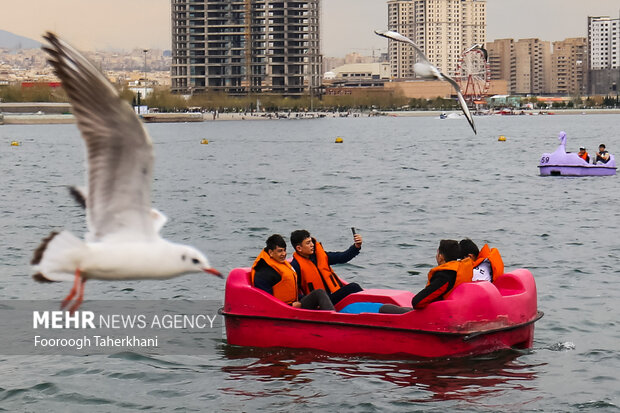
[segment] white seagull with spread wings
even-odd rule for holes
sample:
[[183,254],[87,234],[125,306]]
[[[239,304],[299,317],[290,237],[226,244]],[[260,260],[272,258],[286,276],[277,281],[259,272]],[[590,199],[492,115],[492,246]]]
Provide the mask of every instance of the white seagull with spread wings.
[[444,80],[450,83],[456,91],[459,103],[464,114],[472,128],[475,134],[477,133],[472,116],[461,92],[459,85],[450,77],[440,72],[438,68],[431,64],[421,49],[410,39],[394,31],[383,31],[383,32],[375,30],[376,34],[387,38],[393,40],[410,44],[416,51],[420,58],[418,62],[414,64],[414,72],[419,76],[425,78],[434,78],[440,80]]
[[67,231],[54,232],[44,240],[35,252],[32,262],[37,273],[33,276],[36,281],[74,281],[72,290],[62,303],[61,308],[65,308],[75,298],[69,309],[72,313],[82,304],[85,280],[165,279],[188,273],[204,271],[222,277],[218,271],[212,268],[207,258],[194,247],[170,242],[160,237],[159,230],[166,219],[151,208],[151,188],[154,154],[151,140],[141,122],[129,104],[121,99],[117,91],[104,76],[82,55],[54,34],[49,32],[43,37],[50,43],[43,47],[71,102],[78,127],[86,144],[88,161],[88,194],[85,201],[88,232],[84,241]]

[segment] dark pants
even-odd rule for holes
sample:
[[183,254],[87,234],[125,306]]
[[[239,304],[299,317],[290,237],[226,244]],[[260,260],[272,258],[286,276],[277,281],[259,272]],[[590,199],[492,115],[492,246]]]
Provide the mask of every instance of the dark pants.
[[300,300],[302,309],[323,310],[328,310],[332,311],[335,310],[334,306],[325,290],[319,289],[311,292]]
[[337,303],[345,297],[351,294],[359,292],[364,290],[356,283],[349,283],[333,293],[329,295],[329,297],[332,303],[335,304]]
[[383,304],[379,309],[379,313],[397,314],[401,314],[406,313],[413,310],[413,308],[411,307],[402,307],[390,304]]

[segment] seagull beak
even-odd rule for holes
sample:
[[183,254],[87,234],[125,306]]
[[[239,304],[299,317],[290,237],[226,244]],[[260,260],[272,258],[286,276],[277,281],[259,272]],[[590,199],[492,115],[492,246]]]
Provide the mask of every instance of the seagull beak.
[[213,268],[205,268],[204,271],[220,278],[224,278],[222,274],[217,270]]

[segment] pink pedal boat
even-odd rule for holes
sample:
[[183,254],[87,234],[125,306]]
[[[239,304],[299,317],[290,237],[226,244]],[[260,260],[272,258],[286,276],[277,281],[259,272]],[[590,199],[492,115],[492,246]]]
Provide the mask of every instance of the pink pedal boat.
[[[616,174],[616,165],[614,155],[610,154],[610,158],[608,162],[604,164],[600,163],[594,164],[590,164],[578,156],[577,153],[566,152],[566,134],[563,130],[559,135],[560,144],[556,150],[552,153],[543,153],[539,165],[540,176],[607,176]],[[596,153],[592,156],[596,157]]]
[[353,303],[387,303],[409,307],[414,293],[401,290],[369,289],[345,297],[336,307],[336,311],[303,310],[292,307],[249,284],[249,268],[236,268],[231,271],[226,281],[225,302],[222,313],[225,317],[226,332],[228,344],[242,346],[309,349],[342,354],[402,355],[424,358],[433,358],[481,354],[509,348],[529,348],[533,345],[534,323],[544,315],[537,310],[537,296],[535,280],[527,269],[517,269],[500,277],[496,282],[473,282],[459,285],[447,299],[431,303],[424,309],[401,314],[387,314],[364,312],[357,314],[337,312]]

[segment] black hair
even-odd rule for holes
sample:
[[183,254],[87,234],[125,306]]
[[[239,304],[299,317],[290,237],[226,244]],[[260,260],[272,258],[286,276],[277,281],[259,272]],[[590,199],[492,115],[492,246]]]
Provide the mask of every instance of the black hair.
[[601,144],[600,143],[599,148],[601,147],[606,148],[605,144]]
[[443,256],[446,262],[454,261],[459,259],[461,255],[460,247],[458,242],[454,240],[447,240],[443,239],[445,240],[441,240],[438,248],[438,252]]
[[278,247],[281,247],[286,249],[286,243],[284,239],[281,235],[277,234],[272,234],[266,241],[266,246],[264,250],[267,252],[267,251],[274,250]]
[[474,257],[478,257],[479,253],[479,249],[475,243],[470,239],[469,238],[465,238],[459,242],[459,245],[461,253],[461,258],[465,258],[466,257],[470,254],[474,255]]
[[306,239],[310,237],[310,233],[306,230],[296,230],[292,232],[290,236],[290,240],[291,244],[294,248],[299,245]]

